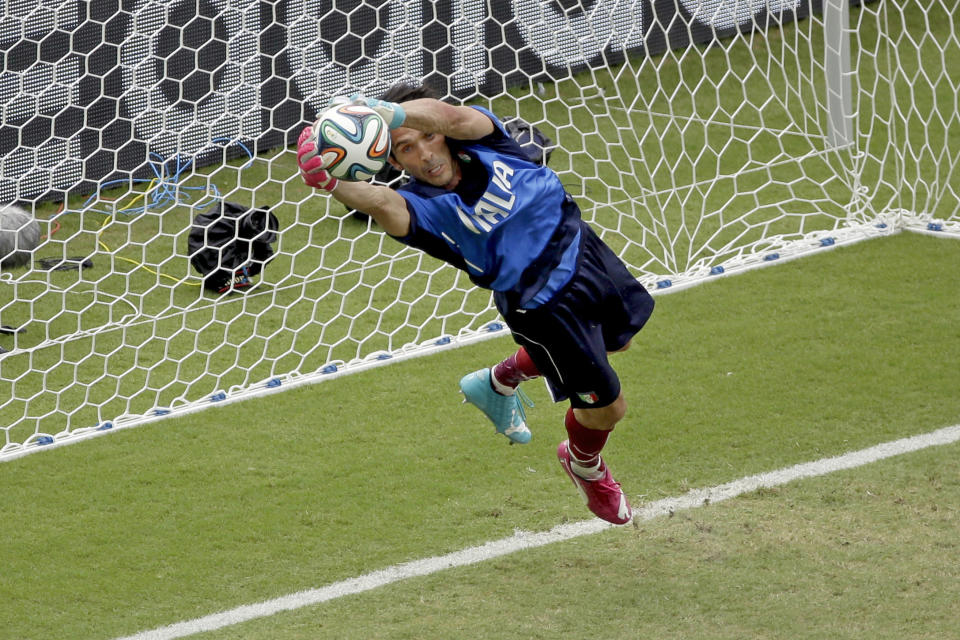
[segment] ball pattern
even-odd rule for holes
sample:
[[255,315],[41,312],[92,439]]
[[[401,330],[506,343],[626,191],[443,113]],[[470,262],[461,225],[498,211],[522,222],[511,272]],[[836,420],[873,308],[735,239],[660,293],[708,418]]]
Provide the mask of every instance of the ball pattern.
[[317,155],[323,159],[326,170],[336,178],[351,181],[367,180],[375,175],[384,165],[389,157],[391,140],[389,130],[383,118],[372,109],[361,105],[340,105],[321,114],[312,128]]

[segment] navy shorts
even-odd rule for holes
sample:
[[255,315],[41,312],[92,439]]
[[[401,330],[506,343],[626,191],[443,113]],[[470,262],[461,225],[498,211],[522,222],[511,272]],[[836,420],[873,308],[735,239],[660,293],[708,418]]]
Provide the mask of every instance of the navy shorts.
[[546,380],[554,400],[558,401],[569,398],[572,406],[580,408],[596,408],[612,404],[620,395],[620,380],[608,360],[608,352],[621,350],[644,325],[653,311],[654,299],[628,270],[624,264],[587,224],[582,224],[581,251],[578,267],[571,279],[550,301],[534,309],[499,309],[511,331],[515,342],[524,347]]

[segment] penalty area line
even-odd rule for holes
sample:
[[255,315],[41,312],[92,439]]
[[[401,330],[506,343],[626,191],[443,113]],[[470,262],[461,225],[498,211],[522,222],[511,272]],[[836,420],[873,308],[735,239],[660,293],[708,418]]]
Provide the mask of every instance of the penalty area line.
[[[448,569],[476,564],[513,553],[600,532],[614,526],[598,519],[560,525],[546,532],[517,532],[512,536],[436,557],[407,562],[327,585],[142,632],[115,640],[172,640],[318,604],[412,578],[429,575]],[[646,521],[672,513],[726,500],[763,488],[775,487],[800,479],[814,477],[861,466],[874,462],[931,447],[950,444],[960,440],[960,424],[928,433],[879,444],[865,449],[746,477],[707,489],[694,489],[681,496],[662,499],[646,504],[634,510],[634,521]]]

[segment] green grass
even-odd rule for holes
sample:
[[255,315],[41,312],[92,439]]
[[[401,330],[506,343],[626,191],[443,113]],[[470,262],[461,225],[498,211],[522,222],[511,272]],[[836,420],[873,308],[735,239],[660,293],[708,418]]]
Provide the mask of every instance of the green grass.
[[[0,464],[0,635],[21,640],[110,638],[350,578],[379,568],[589,516],[553,458],[565,407],[550,404],[541,385],[531,385],[533,443],[507,448],[473,408],[458,405],[456,379],[512,350],[509,340],[496,340],[166,421]],[[725,504],[405,583],[214,633],[207,638],[524,638],[597,635],[625,638],[947,637],[956,627],[957,571],[945,560],[955,551],[957,484],[951,468],[955,445],[744,497]],[[255,205],[277,203],[283,234],[258,291],[222,299],[202,293],[185,257],[189,206],[152,211],[135,218],[117,212],[138,197],[119,190],[86,210],[83,195],[72,196],[39,255],[92,255],[96,268],[82,272],[15,272],[0,290],[3,324],[28,324],[2,362],[0,419],[8,443],[196,399],[212,393],[473,327],[494,319],[488,294],[471,289],[464,277],[402,248],[302,186],[288,150],[196,173],[188,185],[216,184],[232,200]],[[712,82],[699,65],[745,69],[790,50],[819,51],[809,23],[688,55],[629,61],[620,67],[559,82],[543,96],[519,89],[492,104],[497,111],[517,109],[563,145],[552,162],[589,217],[640,273],[675,274],[701,259],[724,261],[732,239],[750,243],[761,231],[796,234],[835,224],[853,190],[851,165],[871,188],[863,212],[899,207],[957,218],[956,34],[943,6],[928,23],[878,3],[853,12],[856,43],[876,65],[858,76],[861,158],[830,156],[777,164],[812,148],[812,138],[775,132],[799,112],[819,113],[810,92],[819,77],[807,57],[770,82],[743,72]],[[630,352],[617,356],[630,410],[605,455],[636,503],[960,423],[960,297],[954,279],[960,260],[957,242],[899,234],[658,298],[658,309]],[[922,51],[948,41],[944,56],[905,57],[890,86],[884,85],[888,51],[875,34],[880,23],[932,33]],[[776,97],[757,115],[739,109],[754,84]],[[736,127],[666,119],[662,113],[688,114],[694,108]],[[746,166],[752,170],[702,187],[689,185]],[[935,104],[944,121],[923,116]],[[592,626],[582,611],[600,612]]]
[[386,587],[376,591],[198,636],[205,640],[447,638],[545,639],[563,636],[584,637],[686,639],[769,639],[950,638],[960,620],[954,605],[960,573],[955,563],[942,563],[942,555],[955,553],[960,487],[950,470],[960,447],[953,446],[744,497],[735,501],[643,524],[637,528],[577,540]]
[[[11,638],[110,638],[342,580],[393,564],[452,551],[524,530],[541,530],[589,516],[553,458],[565,407],[550,404],[540,384],[526,386],[538,405],[529,413],[535,441],[524,447],[507,447],[473,407],[459,405],[455,380],[463,373],[495,361],[513,349],[508,340],[495,340],[122,432],[0,465],[1,626]],[[816,480],[808,480],[667,520],[569,542],[209,634],[211,638],[425,637],[549,637],[563,627],[584,636],[580,610],[600,610],[603,635],[626,638],[646,630],[654,637],[937,637],[955,621],[956,571],[942,559],[950,553],[956,513],[955,446]],[[610,441],[606,457],[636,504],[960,422],[960,298],[947,276],[960,262],[957,242],[900,234],[665,296],[631,351],[616,357],[631,410]]]

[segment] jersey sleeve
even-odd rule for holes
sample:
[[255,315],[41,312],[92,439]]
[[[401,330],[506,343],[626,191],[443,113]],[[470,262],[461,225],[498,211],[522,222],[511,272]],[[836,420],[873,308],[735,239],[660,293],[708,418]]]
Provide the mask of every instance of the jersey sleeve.
[[472,105],[472,108],[484,114],[493,122],[495,127],[493,132],[477,140],[450,140],[454,146],[475,145],[482,145],[502,154],[508,155],[529,161],[529,157],[522,148],[509,134],[501,121],[490,111],[482,107]]

